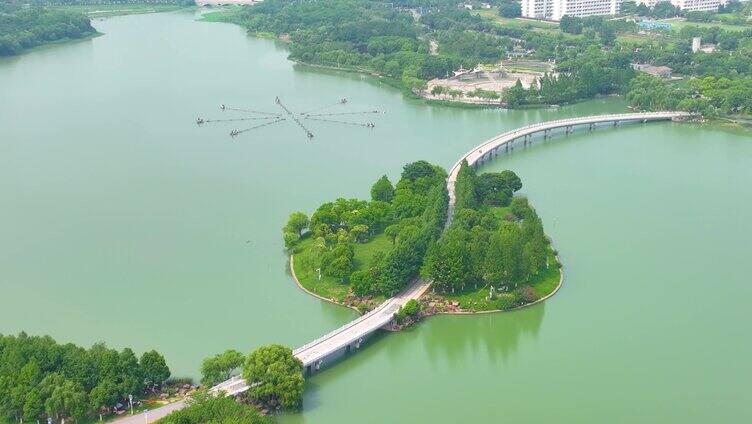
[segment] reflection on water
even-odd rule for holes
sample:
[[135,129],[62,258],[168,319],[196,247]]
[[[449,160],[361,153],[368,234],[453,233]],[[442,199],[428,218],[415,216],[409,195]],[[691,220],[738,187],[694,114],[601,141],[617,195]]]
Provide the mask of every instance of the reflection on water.
[[425,352],[432,364],[436,364],[444,358],[450,366],[477,360],[487,361],[494,364],[505,361],[516,351],[522,338],[536,339],[542,323],[545,311],[545,302],[516,311],[494,314],[486,314],[470,316],[441,316],[430,319],[435,320],[422,335]]

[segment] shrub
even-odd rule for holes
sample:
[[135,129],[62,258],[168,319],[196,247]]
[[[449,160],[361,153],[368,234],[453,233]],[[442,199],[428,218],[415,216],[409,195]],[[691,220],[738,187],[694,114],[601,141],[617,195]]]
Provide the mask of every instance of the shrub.
[[525,286],[520,289],[520,299],[524,305],[530,303],[537,301],[539,298],[535,290],[530,286]]
[[419,313],[421,308],[419,303],[415,300],[411,299],[402,307],[400,309],[397,313],[396,318],[399,323],[408,317],[416,317]]
[[500,293],[493,303],[496,309],[502,310],[506,310],[511,309],[515,307],[517,303],[517,298],[514,294],[510,293]]

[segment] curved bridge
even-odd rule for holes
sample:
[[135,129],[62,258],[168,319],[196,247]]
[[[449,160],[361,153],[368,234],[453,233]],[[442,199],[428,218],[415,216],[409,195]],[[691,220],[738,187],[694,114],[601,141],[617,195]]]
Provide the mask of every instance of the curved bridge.
[[550,137],[554,130],[563,129],[565,134],[570,134],[579,126],[587,126],[589,130],[593,130],[599,125],[616,125],[627,122],[641,122],[675,120],[681,120],[692,117],[692,113],[671,111],[669,112],[656,112],[598,115],[550,121],[528,125],[499,135],[475,147],[460,158],[450,170],[447,182],[449,201],[447,228],[452,219],[456,197],[454,188],[461,163],[466,160],[470,166],[475,166],[496,157],[502,148],[505,152],[514,148],[515,141],[522,139],[524,145],[528,144],[533,135],[543,133],[544,140]]

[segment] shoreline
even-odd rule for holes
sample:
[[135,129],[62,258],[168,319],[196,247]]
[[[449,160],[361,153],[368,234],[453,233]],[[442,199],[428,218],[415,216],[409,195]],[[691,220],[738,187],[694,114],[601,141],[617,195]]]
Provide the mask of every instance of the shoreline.
[[[550,298],[554,295],[562,288],[565,277],[563,266],[558,253],[554,255],[559,265],[559,281],[555,288],[549,293],[536,301],[515,307],[510,309],[499,309],[475,311],[462,310],[460,311],[442,311],[423,317],[426,318],[436,315],[473,315],[512,312],[538,304]],[[360,310],[352,306],[324,297],[309,290],[302,285],[297,277],[294,267],[294,254],[291,254],[288,263],[292,278],[297,287],[306,293],[320,300],[356,311],[360,315],[364,315]],[[553,248],[553,241],[550,246]]]
[[356,311],[359,315],[363,315],[360,310],[352,306],[344,304],[334,300],[326,298],[311,291],[304,287],[299,281],[295,272],[294,265],[294,254],[291,254],[289,261],[289,270],[290,268],[292,278],[295,283],[301,290],[310,295],[321,300],[340,306]]
[[[614,97],[625,99],[624,94],[614,93],[579,99],[569,102],[553,104],[529,104],[510,107],[498,101],[489,101],[469,102],[461,100],[453,100],[428,97],[422,93],[417,94],[408,87],[402,84],[400,80],[366,68],[350,67],[340,67],[310,63],[295,58],[291,58],[288,53],[287,59],[297,65],[320,69],[339,71],[364,75],[375,78],[375,80],[390,86],[400,91],[410,99],[419,100],[428,105],[437,105],[447,107],[473,109],[529,110],[534,109],[546,109],[572,105],[605,97]],[[245,29],[247,34],[256,38],[277,40],[286,44],[290,44],[289,37],[285,38],[281,35],[269,33],[251,32],[240,22],[234,21],[230,18],[226,19],[208,19],[200,18],[198,22],[216,22],[232,24]],[[743,118],[731,116],[719,116],[704,122],[709,124],[715,122],[717,127],[730,126],[747,130],[752,129],[752,124],[746,124]],[[209,13],[222,14],[221,9]],[[752,122],[751,116],[748,122]],[[653,112],[661,112],[657,110]]]

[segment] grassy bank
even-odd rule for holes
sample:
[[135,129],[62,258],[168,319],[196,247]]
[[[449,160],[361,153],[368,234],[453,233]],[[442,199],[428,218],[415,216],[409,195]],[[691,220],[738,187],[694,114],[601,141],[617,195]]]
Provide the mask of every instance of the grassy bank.
[[[312,249],[313,239],[309,237],[296,246],[294,253],[294,271],[299,283],[307,290],[317,295],[341,304],[345,304],[345,300],[351,294],[349,285],[334,277],[322,275],[320,279]],[[383,234],[379,234],[367,243],[354,243],[354,271],[366,269],[370,267],[377,252],[386,252],[392,248],[392,242]],[[386,298],[378,295],[371,300],[378,303]]]

